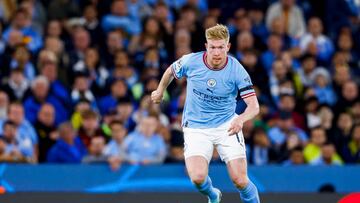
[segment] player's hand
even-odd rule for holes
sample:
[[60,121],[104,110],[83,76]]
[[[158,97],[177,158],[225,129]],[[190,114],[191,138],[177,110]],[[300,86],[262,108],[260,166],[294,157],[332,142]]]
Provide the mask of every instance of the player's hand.
[[235,118],[233,121],[232,121],[228,130],[229,135],[233,135],[240,132],[242,130],[243,126],[243,122],[240,117]]
[[158,90],[156,90],[152,92],[151,97],[152,102],[156,103],[156,104],[160,103],[163,97],[163,92]]

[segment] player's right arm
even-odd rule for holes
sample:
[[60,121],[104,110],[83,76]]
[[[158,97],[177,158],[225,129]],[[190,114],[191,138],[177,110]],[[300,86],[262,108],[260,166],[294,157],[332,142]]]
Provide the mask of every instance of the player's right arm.
[[151,97],[152,101],[155,103],[160,103],[163,97],[163,94],[168,86],[174,78],[179,79],[187,75],[187,63],[191,57],[192,55],[193,54],[188,54],[183,56],[168,67],[163,75],[158,87],[155,91],[152,92]]
[[174,78],[174,76],[172,70],[172,66],[168,67],[163,75],[158,87],[155,91],[152,92],[151,97],[152,101],[155,103],[160,103],[163,97],[163,94],[168,86]]

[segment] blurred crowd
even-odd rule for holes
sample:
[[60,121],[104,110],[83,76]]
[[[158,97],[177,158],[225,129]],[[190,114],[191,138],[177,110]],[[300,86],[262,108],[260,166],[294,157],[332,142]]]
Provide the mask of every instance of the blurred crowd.
[[[109,163],[113,169],[119,168],[122,163],[137,164],[183,163],[183,140],[181,128],[181,120],[186,92],[186,80],[176,80],[169,86],[162,105],[152,104],[149,94],[157,88],[161,75],[172,62],[185,54],[204,50],[204,30],[218,23],[226,24],[230,30],[231,54],[237,58],[250,74],[262,111],[253,121],[245,123],[243,130],[247,145],[247,156],[250,164],[259,165],[273,164],[290,165],[338,165],[360,162],[360,107],[359,92],[360,70],[360,3],[356,0],[279,0],[223,1],[209,0],[1,0],[0,8],[0,162],[52,163]],[[237,110],[240,114],[246,106],[239,97]],[[213,162],[221,162],[215,150]]]

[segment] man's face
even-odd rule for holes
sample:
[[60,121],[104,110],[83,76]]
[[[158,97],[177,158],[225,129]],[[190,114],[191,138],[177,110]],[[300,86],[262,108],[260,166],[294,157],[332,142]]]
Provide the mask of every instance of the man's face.
[[222,39],[223,40],[207,40],[207,43],[205,44],[207,52],[207,61],[211,67],[215,68],[219,68],[223,66],[226,60],[227,54],[230,48],[230,42],[229,44],[226,40]]
[[127,131],[125,127],[123,125],[117,124],[113,124],[111,127],[112,135],[113,139],[114,139],[120,143],[126,135]]
[[280,107],[281,109],[286,111],[290,111],[290,112],[294,110],[295,106],[295,101],[293,97],[291,96],[283,96],[285,97],[281,98],[280,103]]
[[301,151],[296,151],[292,153],[290,157],[290,158],[294,164],[303,164],[304,162],[304,160],[303,155]]
[[12,125],[5,125],[4,128],[3,133],[5,137],[12,140],[13,139],[15,139],[17,130],[16,126]]
[[33,88],[32,91],[33,95],[39,100],[42,101],[46,99],[48,95],[49,89],[49,87],[47,83],[42,82],[38,82]]
[[92,137],[90,148],[89,146],[90,150],[89,148],[91,154],[96,156],[100,156],[102,153],[104,149],[105,145],[105,139],[102,137],[94,137],[93,139]]
[[322,26],[322,21],[321,23],[320,19],[316,18],[312,18],[311,20],[310,18],[308,25],[309,23],[308,28],[309,32],[316,36],[321,34],[322,32],[323,27]]
[[142,134],[149,137],[151,136],[155,133],[158,126],[158,122],[156,118],[154,117],[143,117],[140,123],[140,130]]
[[55,63],[53,62],[47,61],[43,66],[42,71],[41,69],[42,75],[43,75],[51,82],[55,81],[57,78],[57,67]]
[[14,24],[16,27],[21,29],[21,28],[25,27],[30,24],[30,22],[28,16],[24,13],[18,13],[15,17],[13,23],[14,21]]
[[43,105],[40,110],[38,115],[38,119],[44,124],[48,126],[52,126],[54,124],[55,118],[55,109],[50,105]]
[[319,146],[320,146],[325,143],[326,139],[326,135],[324,130],[320,129],[316,129],[311,132],[311,142]]
[[17,124],[18,125],[19,125],[23,122],[24,118],[24,110],[22,106],[13,104],[14,105],[10,105],[9,110],[8,116],[9,120],[10,120]]
[[87,130],[96,130],[99,126],[98,119],[96,118],[84,118],[82,122],[83,126],[84,129]]
[[324,145],[322,148],[322,155],[325,160],[331,160],[333,155],[334,155],[335,151],[335,149],[333,145],[331,144],[327,145]]

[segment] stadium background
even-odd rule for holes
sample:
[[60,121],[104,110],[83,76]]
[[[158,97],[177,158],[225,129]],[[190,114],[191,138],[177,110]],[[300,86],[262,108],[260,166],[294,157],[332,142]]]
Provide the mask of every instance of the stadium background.
[[[360,190],[359,164],[360,158],[360,102],[359,97],[360,55],[360,2],[355,0],[279,0],[216,1],[209,0],[1,0],[0,8],[0,193],[5,193],[0,200],[24,202],[27,198],[47,202],[61,197],[80,202],[95,198],[125,202],[161,202],[197,202],[205,199],[192,188],[185,172],[182,154],[183,141],[180,122],[185,96],[185,80],[178,80],[171,84],[161,105],[155,105],[150,102],[149,93],[155,89],[164,70],[175,60],[184,54],[204,50],[204,30],[217,23],[226,24],[230,29],[231,54],[242,63],[252,78],[262,112],[252,121],[246,123],[243,129],[247,145],[250,178],[254,178],[265,202],[296,202],[335,202],[343,195]],[[213,181],[226,191],[224,202],[234,202],[238,197],[226,174],[224,166],[215,151],[211,167]],[[245,104],[239,98],[236,112],[241,113]],[[90,190],[104,185],[108,187],[99,191]],[[109,193],[91,196],[88,192]]]

